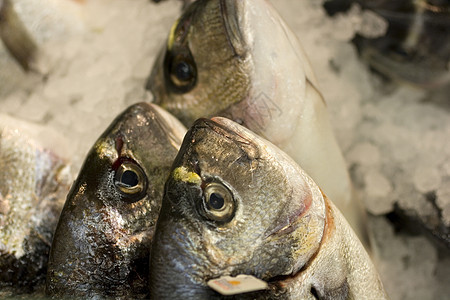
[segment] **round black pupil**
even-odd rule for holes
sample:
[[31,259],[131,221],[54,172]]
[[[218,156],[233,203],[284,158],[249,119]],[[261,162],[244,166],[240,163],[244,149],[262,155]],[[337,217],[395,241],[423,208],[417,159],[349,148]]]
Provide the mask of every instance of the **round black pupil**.
[[175,67],[175,76],[181,81],[186,81],[190,79],[192,75],[191,72],[191,68],[189,64],[183,61],[180,61]]
[[129,187],[133,187],[137,185],[139,181],[138,178],[137,174],[135,172],[128,170],[126,170],[122,175],[121,179],[121,183]]
[[220,194],[216,193],[212,193],[209,198],[209,203],[210,207],[216,210],[218,210],[222,209],[225,203],[224,199]]

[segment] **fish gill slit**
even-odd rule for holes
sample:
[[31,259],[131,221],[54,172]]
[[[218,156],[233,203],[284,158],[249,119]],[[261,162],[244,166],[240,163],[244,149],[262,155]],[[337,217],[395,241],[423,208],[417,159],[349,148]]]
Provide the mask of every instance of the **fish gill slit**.
[[220,12],[222,17],[222,22],[225,33],[226,38],[229,45],[232,50],[233,56],[234,57],[240,58],[240,56],[237,52],[235,47],[234,46],[230,36],[229,27],[228,29],[227,23],[229,23],[229,21],[226,21],[227,15],[226,17],[227,10],[227,6],[225,0],[220,0],[219,4],[220,8]]

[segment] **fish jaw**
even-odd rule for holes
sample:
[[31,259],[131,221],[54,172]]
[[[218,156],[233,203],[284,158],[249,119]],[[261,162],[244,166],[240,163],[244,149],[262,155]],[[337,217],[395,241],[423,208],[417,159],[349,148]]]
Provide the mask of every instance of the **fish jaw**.
[[[151,240],[161,204],[164,182],[169,173],[170,167],[180,145],[184,132],[183,127],[176,119],[152,104],[140,103],[131,106],[116,118],[91,149],[69,194],[58,224],[53,242],[48,270],[46,293],[52,296],[65,296],[74,294],[85,297],[145,297],[148,292],[148,259]],[[138,198],[129,198],[117,184],[117,171],[124,165],[140,169],[143,189]]]
[[[325,218],[323,199],[320,191],[300,168],[291,166],[292,160],[252,133],[247,129],[223,118],[213,118],[219,122],[203,119],[197,121],[188,133],[172,168],[172,174],[167,183],[160,217],[156,226],[155,237],[152,243],[150,291],[153,297],[168,298],[192,291],[196,296],[211,294],[205,282],[225,275],[251,274],[266,281],[281,275],[289,275],[297,272],[307,263],[317,250],[323,235]],[[230,220],[223,222],[212,221],[206,218],[201,206],[205,198],[206,188],[211,181],[223,184],[232,192],[235,203],[234,215]],[[270,188],[272,184],[278,187],[274,189]],[[235,124],[235,127],[226,125]]]
[[320,299],[389,299],[384,289],[383,285],[375,268],[363,246],[343,216],[332,202],[324,195],[326,210],[326,225],[323,239],[319,250],[303,269],[298,273],[280,280],[272,282],[273,288],[281,293],[288,293],[292,299],[308,299],[313,296]]

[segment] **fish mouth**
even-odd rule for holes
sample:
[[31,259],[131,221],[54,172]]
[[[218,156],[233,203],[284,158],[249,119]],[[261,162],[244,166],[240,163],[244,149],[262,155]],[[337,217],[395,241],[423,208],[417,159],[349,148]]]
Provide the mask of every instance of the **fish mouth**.
[[244,36],[240,25],[241,24],[240,20],[243,16],[245,1],[241,0],[220,0],[219,3],[221,16],[224,24],[225,32],[229,45],[232,50],[234,57],[243,57],[246,51]]
[[144,124],[148,124],[152,119],[156,120],[154,122],[158,124],[161,128],[160,121],[161,117],[156,112],[152,104],[144,102],[140,102],[130,106],[113,121],[113,124],[121,124],[117,127],[119,132],[127,132],[129,127],[134,125],[137,121],[140,128]]
[[168,112],[159,106],[155,104],[150,103],[146,103],[149,107],[149,111],[153,112],[155,116],[154,120],[162,130],[166,133],[168,138],[172,144],[175,148],[179,148],[182,142],[182,138],[185,134],[187,130],[181,123],[179,123],[177,119]]
[[145,114],[152,111],[153,110],[151,104],[146,102],[141,102],[131,105],[126,111],[126,113],[131,114],[131,115],[140,113]]

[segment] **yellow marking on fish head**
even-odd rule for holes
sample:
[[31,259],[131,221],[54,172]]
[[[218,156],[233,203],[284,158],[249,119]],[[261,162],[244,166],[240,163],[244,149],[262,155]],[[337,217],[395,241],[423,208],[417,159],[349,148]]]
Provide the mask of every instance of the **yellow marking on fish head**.
[[176,20],[178,21],[175,21],[171,28],[170,33],[168,39],[167,45],[168,51],[171,51],[173,47],[173,45],[175,41],[175,31],[180,21],[180,19]]
[[108,158],[112,161],[114,161],[118,158],[118,154],[115,148],[115,147],[114,143],[112,139],[102,138],[103,139],[99,139],[95,145],[95,150],[101,159]]
[[188,171],[184,166],[176,168],[173,172],[172,176],[175,180],[193,184],[200,185],[202,181],[200,176],[197,174],[193,172]]

